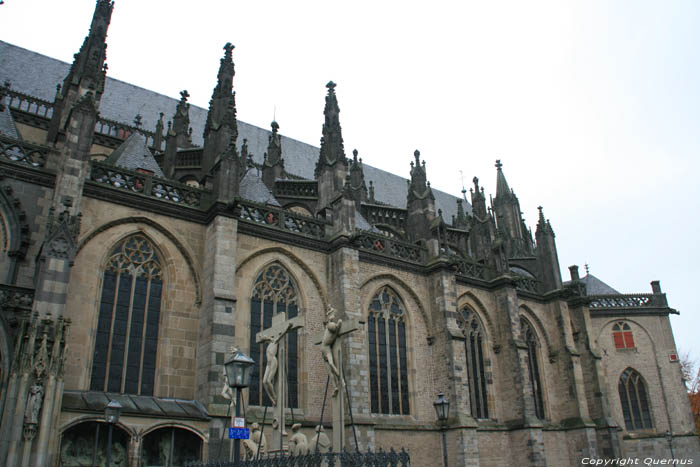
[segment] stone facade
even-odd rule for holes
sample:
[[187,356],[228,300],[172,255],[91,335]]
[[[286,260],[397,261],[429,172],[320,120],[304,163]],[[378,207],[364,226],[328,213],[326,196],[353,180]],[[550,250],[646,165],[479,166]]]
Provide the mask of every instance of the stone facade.
[[[222,395],[222,366],[233,344],[249,354],[256,315],[279,306],[254,292],[264,270],[283,270],[293,295],[287,296],[305,323],[296,335],[296,404],[288,410],[287,421],[300,423],[308,438],[322,419],[329,433],[331,412],[326,369],[313,337],[322,329],[330,305],[346,320],[357,319],[362,327],[342,338],[347,407],[345,442],[348,449],[407,448],[415,466],[440,465],[444,453],[450,465],[481,466],[528,465],[580,465],[588,459],[642,458],[700,460],[700,449],[681,376],[668,315],[674,313],[656,281],[650,294],[597,294],[572,266],[570,281],[562,282],[553,229],[541,210],[535,240],[522,220],[518,200],[498,160],[493,208],[487,210],[484,192],[475,178],[470,200],[452,199],[456,214],[449,223],[429,184],[426,162],[415,152],[404,206],[383,204],[379,186],[366,189],[363,162],[345,158],[335,83],[328,84],[321,148],[314,179],[302,180],[284,160],[286,150],[274,121],[264,164],[253,163],[238,136],[233,87],[232,46],[227,43],[210,109],[203,149],[192,144],[185,90],[166,134],[161,120],[155,133],[124,123],[109,137],[101,133],[100,100],[105,83],[104,42],[114,3],[98,0],[90,33],[53,104],[22,93],[22,82],[3,87],[1,105],[6,106],[20,138],[0,133],[0,217],[2,229],[0,280],[0,455],[11,465],[99,464],[106,451],[103,408],[112,399],[125,406],[116,430],[113,457],[122,465],[174,465],[187,460],[228,458],[229,443],[223,436],[230,419],[229,403]],[[159,178],[122,154],[128,166],[113,165],[104,160],[135,131],[143,134],[167,178]],[[263,405],[248,404],[245,391],[246,419],[271,427],[272,417]],[[451,401],[449,419],[441,426],[432,405],[440,391]],[[380,314],[378,302],[386,289],[397,297],[397,307]],[[28,101],[41,103],[53,113],[39,113]],[[622,382],[634,389],[634,398],[623,395]]]

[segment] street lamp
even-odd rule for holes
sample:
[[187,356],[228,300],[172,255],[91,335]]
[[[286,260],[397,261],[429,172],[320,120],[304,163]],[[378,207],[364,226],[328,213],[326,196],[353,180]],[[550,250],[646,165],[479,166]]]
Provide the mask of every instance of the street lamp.
[[[255,362],[247,355],[236,349],[233,354],[224,364],[224,366],[229,386],[236,388],[236,395],[235,416],[240,417],[241,390],[248,387],[250,379],[251,369]],[[240,440],[236,439],[234,445],[234,453],[235,465],[238,465],[240,461]]]
[[113,425],[117,423],[119,419],[122,407],[120,403],[115,400],[111,400],[107,406],[105,406],[104,413],[105,420],[108,425],[108,438],[106,458],[106,467],[110,467],[111,458]]
[[446,436],[447,420],[449,416],[449,401],[444,397],[444,393],[438,393],[438,398],[433,404],[435,408],[436,414],[438,419],[441,423],[442,438],[443,458],[444,466],[448,467],[448,462],[446,440]]
[[665,436],[669,445],[670,450],[672,458],[672,460],[676,460],[675,459],[673,448],[673,438],[671,433],[668,429],[665,434]]

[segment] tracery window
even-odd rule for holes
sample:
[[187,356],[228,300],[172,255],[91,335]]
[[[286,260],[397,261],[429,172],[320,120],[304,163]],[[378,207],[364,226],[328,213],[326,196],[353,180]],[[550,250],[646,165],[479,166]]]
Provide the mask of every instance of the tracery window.
[[99,313],[91,380],[91,390],[148,395],[154,395],[155,370],[161,302],[163,287],[161,262],[150,241],[142,233],[125,238],[113,249],[105,267]]
[[156,430],[147,434],[143,439],[143,445],[141,455],[142,465],[150,467],[172,467],[189,465],[191,463],[195,464],[201,461],[202,447],[202,439],[194,433],[185,429],[173,427],[168,427]]
[[404,306],[399,296],[390,288],[385,286],[375,295],[369,305],[368,326],[369,364],[371,403],[371,412],[385,414],[409,414],[408,379],[406,339],[406,314]]
[[[250,404],[270,406],[271,402],[263,387],[262,380],[267,362],[264,343],[256,343],[256,334],[272,326],[272,317],[281,312],[287,312],[287,319],[296,317],[299,313],[299,300],[296,286],[286,270],[278,263],[273,263],[265,268],[259,275],[256,280],[251,298],[250,317],[250,356],[256,362],[252,370],[249,390]],[[286,368],[288,383],[287,403],[289,407],[295,408],[299,406],[298,401],[298,362],[299,358],[298,343],[298,331],[295,329],[287,333],[285,338]]]
[[528,321],[521,317],[521,334],[527,346],[528,375],[533,395],[533,400],[535,408],[535,415],[540,419],[544,419],[544,413],[542,383],[540,371],[540,362],[538,357],[539,349],[539,343],[536,335],[532,327]]
[[652,424],[647,393],[644,382],[640,374],[635,370],[628,368],[621,374],[618,384],[618,389],[624,418],[627,430],[639,430],[652,428]]
[[[66,430],[61,436],[60,465],[66,467],[104,466],[108,444],[108,428],[106,423],[90,421],[78,424]],[[127,432],[115,424],[112,431],[112,447],[110,455],[112,465],[128,465],[128,449],[130,438]]]
[[635,347],[633,334],[629,324],[623,321],[619,321],[613,325],[613,341],[616,349],[622,349],[633,348]]
[[458,323],[465,337],[464,343],[465,347],[466,365],[470,390],[471,410],[472,416],[478,419],[484,419],[488,418],[488,414],[487,391],[486,386],[487,382],[485,369],[484,346],[484,333],[482,324],[477,315],[472,309],[466,307],[461,310]]

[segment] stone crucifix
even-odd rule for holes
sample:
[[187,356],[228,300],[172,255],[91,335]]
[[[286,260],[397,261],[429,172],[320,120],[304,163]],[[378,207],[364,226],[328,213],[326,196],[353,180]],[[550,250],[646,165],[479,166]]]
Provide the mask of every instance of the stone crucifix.
[[356,320],[348,320],[344,321],[336,316],[336,311],[329,305],[324,322],[324,330],[319,332],[313,339],[313,343],[321,346],[322,356],[330,377],[334,384],[332,400],[333,446],[333,452],[341,452],[344,448],[344,436],[345,416],[344,401],[345,382],[343,376],[343,361],[341,337],[360,328],[360,323]]
[[279,449],[281,453],[283,449],[283,438],[285,431],[285,414],[287,381],[286,368],[286,358],[284,338],[288,332],[303,327],[303,318],[299,316],[288,320],[284,311],[273,316],[271,327],[256,334],[256,343],[267,342],[266,354],[267,360],[263,378],[263,387],[275,406],[274,412],[277,425],[272,433],[270,445],[271,449]]

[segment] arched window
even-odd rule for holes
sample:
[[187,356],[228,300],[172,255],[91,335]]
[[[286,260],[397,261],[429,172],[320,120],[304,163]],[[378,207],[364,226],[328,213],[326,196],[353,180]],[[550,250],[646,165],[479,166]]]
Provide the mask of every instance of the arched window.
[[[249,390],[250,404],[270,406],[271,402],[262,385],[262,379],[267,361],[264,349],[264,343],[256,343],[256,334],[272,326],[272,317],[281,312],[287,312],[287,319],[296,317],[299,313],[299,305],[297,289],[293,281],[286,270],[278,263],[273,263],[265,268],[258,276],[254,285],[251,298],[250,317],[250,356],[256,362],[252,370]],[[288,391],[287,405],[294,408],[298,407],[298,335],[296,328],[286,334],[286,344]]]
[[[105,464],[108,441],[108,426],[101,422],[84,422],[67,429],[61,436],[60,465],[67,467],[90,466],[101,466]],[[111,464],[115,466],[128,466],[128,447],[130,438],[127,432],[114,425],[112,435]]]
[[635,347],[633,334],[629,324],[623,321],[619,321],[613,325],[613,341],[616,349],[620,349],[633,348]]
[[627,430],[630,431],[634,430],[651,429],[652,424],[646,388],[640,373],[628,367],[621,375],[618,383],[618,387],[623,414]]
[[188,465],[188,463],[196,463],[201,461],[202,453],[202,440],[199,436],[192,432],[181,428],[169,427],[158,429],[149,433],[143,438],[143,444],[141,456],[142,465],[152,467],[172,467]]
[[471,410],[472,416],[478,419],[484,419],[488,418],[488,411],[484,349],[484,336],[483,327],[476,313],[467,306],[461,310],[458,323],[465,337],[465,345],[466,365],[468,376],[470,390]]
[[161,262],[149,240],[143,234],[136,234],[121,241],[113,250],[105,266],[91,379],[91,390],[147,395],[153,395],[154,391],[156,357],[163,285]]
[[394,414],[409,414],[408,381],[406,346],[406,334],[405,309],[399,296],[389,287],[383,287],[373,298],[369,306],[368,325],[369,361],[369,369],[371,396],[371,413]]
[[521,317],[521,334],[527,346],[528,364],[528,369],[529,379],[532,390],[535,409],[535,415],[540,419],[544,419],[543,393],[542,388],[540,370],[540,365],[538,357],[539,349],[539,343],[536,335],[529,322]]

